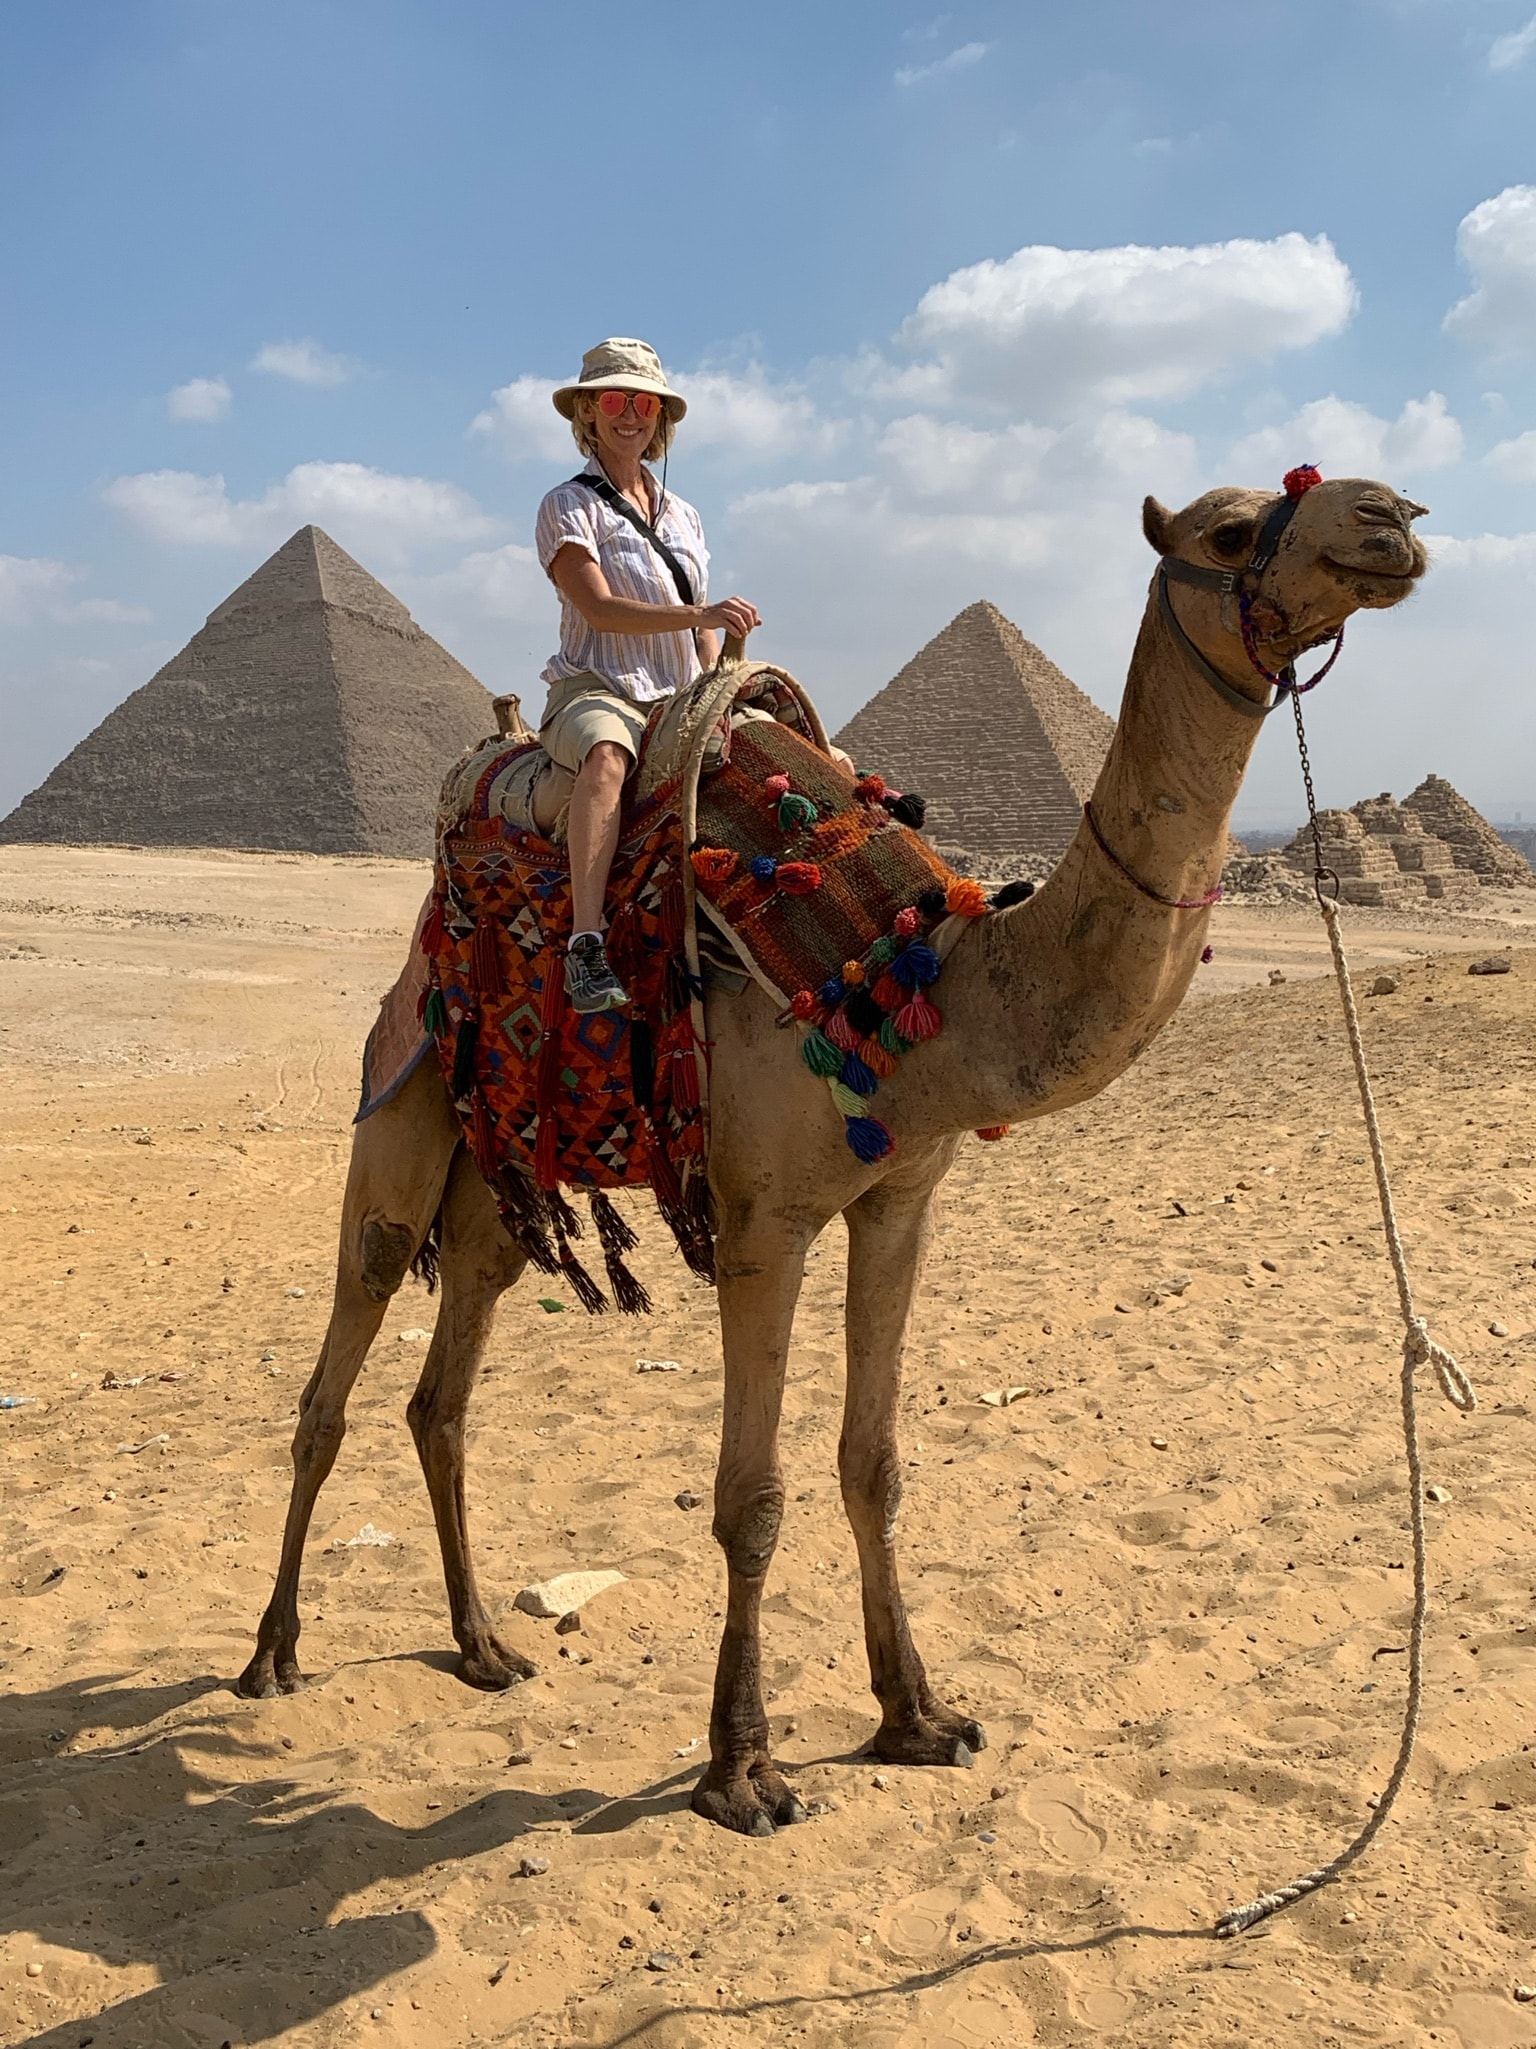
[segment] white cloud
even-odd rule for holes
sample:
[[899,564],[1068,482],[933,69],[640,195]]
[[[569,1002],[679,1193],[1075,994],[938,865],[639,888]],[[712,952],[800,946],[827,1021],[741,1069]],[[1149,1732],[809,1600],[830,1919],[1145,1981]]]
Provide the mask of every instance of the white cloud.
[[50,558],[21,558],[0,554],[0,620],[12,625],[26,625],[42,619],[63,623],[92,622],[112,624],[143,624],[153,616],[146,609],[103,598],[69,599],[68,592],[85,578],[87,572]]
[[1507,481],[1515,483],[1536,483],[1536,430],[1529,430],[1519,436],[1499,443],[1488,452],[1483,459],[1486,466]]
[[166,405],[168,416],[172,421],[206,423],[222,420],[229,412],[232,401],[232,392],[226,380],[221,377],[211,378],[198,377],[174,388],[167,394]]
[[360,546],[398,558],[413,545],[480,538],[494,529],[469,494],[444,481],[388,474],[356,463],[318,461],[300,464],[256,499],[231,499],[222,476],[167,470],[118,477],[106,487],[102,496],[134,529],[151,539],[175,545],[250,547],[274,545],[303,523],[320,524],[345,546],[352,535]]
[[1536,185],[1513,185],[1469,211],[1458,226],[1457,251],[1474,278],[1475,290],[1449,310],[1443,326],[1496,354],[1523,355],[1536,352]]
[[557,381],[525,374],[493,392],[491,406],[474,417],[469,432],[493,440],[511,460],[557,461],[564,456],[579,460],[569,424],[555,411],[551,400]]
[[1398,474],[1428,472],[1452,467],[1461,460],[1464,444],[1462,429],[1441,394],[1432,390],[1421,399],[1408,400],[1395,421],[1372,414],[1366,407],[1331,395],[1303,406],[1288,422],[1258,430],[1232,448],[1228,461],[1234,476],[1250,482],[1275,484],[1285,470],[1303,461],[1317,462],[1326,474],[1378,476],[1389,482]]
[[24,623],[44,611],[50,612],[66,590],[79,579],[81,573],[63,562],[45,558],[23,558],[0,554],[0,618],[9,623]]
[[412,580],[413,608],[421,617],[427,607],[494,620],[524,620],[548,617],[551,607],[550,584],[533,548],[508,543],[497,549],[474,552],[449,571]]
[[896,84],[903,88],[909,88],[929,79],[967,69],[978,63],[993,46],[987,43],[973,41],[958,47],[944,57],[926,65],[902,67],[894,75]]
[[1536,45],[1536,15],[1522,27],[1496,38],[1490,48],[1488,62],[1490,70],[1497,72],[1514,69],[1521,65]]
[[1044,410],[1187,396],[1212,379],[1339,333],[1356,309],[1357,295],[1351,275],[1327,238],[1288,233],[1265,243],[1245,239],[1195,247],[1117,247],[1089,251],[1034,245],[957,271],[925,294],[901,330],[900,341],[926,359],[894,372],[868,359],[854,370],[869,390],[899,393],[922,403],[942,396]]
[[690,407],[679,433],[690,445],[722,447],[752,457],[827,451],[842,438],[843,424],[820,418],[812,401],[797,385],[775,385],[761,366],[752,363],[742,374],[703,369],[678,378],[678,387]]
[[349,358],[327,350],[311,337],[266,343],[262,346],[250,364],[251,370],[272,374],[309,387],[330,387],[346,382],[353,374],[356,366]]

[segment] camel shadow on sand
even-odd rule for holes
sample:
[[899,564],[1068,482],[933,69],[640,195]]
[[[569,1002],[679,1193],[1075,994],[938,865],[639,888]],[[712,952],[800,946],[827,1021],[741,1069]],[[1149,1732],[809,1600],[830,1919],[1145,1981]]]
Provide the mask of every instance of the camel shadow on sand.
[[[408,1881],[513,1843],[537,1820],[580,1818],[611,1803],[584,1787],[546,1796],[509,1789],[488,1794],[417,1829],[390,1822],[344,1791],[277,1775],[236,1779],[226,1767],[266,1752],[229,1725],[229,1681],[212,1677],[167,1684],[136,1684],[103,1674],[39,1692],[10,1694],[0,1744],[0,1805],[7,1817],[6,1878],[0,1890],[0,1933],[31,1935],[46,1966],[35,1993],[78,2015],[11,2038],[19,2049],[205,2049],[258,2044],[322,2018],[432,1954],[438,1943],[427,1917],[413,1908],[348,1914],[346,1904],[379,1882]],[[148,1968],[161,1983],[102,2007],[98,1968],[89,1958],[115,1969]],[[68,1750],[71,1731],[89,1728],[93,1747]]]

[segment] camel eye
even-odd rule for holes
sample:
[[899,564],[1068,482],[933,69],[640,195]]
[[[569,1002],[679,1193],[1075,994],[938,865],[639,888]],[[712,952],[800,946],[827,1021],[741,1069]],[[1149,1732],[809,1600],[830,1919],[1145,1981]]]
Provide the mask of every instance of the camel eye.
[[1251,552],[1254,533],[1253,523],[1248,520],[1236,519],[1222,522],[1206,536],[1207,543],[1216,554],[1227,560],[1236,560]]

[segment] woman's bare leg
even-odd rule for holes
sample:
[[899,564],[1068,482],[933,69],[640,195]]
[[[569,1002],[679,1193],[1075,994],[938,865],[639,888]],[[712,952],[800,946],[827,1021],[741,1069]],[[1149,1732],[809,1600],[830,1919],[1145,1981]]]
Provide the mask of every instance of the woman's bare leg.
[[572,882],[573,932],[601,932],[607,881],[618,842],[624,782],[634,764],[629,752],[616,742],[600,741],[588,753],[577,776],[570,803],[567,840]]

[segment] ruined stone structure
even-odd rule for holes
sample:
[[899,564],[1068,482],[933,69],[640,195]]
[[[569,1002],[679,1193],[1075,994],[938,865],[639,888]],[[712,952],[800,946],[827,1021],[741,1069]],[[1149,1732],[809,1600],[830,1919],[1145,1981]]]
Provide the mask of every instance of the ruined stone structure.
[[953,863],[977,874],[1044,874],[1060,857],[1076,830],[1114,732],[1114,721],[1096,706],[993,605],[982,600],[963,610],[834,736],[860,766],[879,773],[894,787],[919,790],[928,802],[928,836]]
[[1522,853],[1510,844],[1445,779],[1431,774],[1404,800],[1404,808],[1418,817],[1425,829],[1449,845],[1459,868],[1476,874],[1480,882],[1497,887],[1536,887],[1536,875]]
[[431,853],[436,799],[444,772],[466,746],[497,729],[490,696],[476,679],[414,622],[406,608],[319,528],[306,525],[217,608],[186,647],[103,721],[0,825],[0,840],[207,846],[424,856]]
[[[1474,906],[1483,883],[1506,887],[1519,880],[1514,864],[1524,867],[1524,883],[1536,886],[1536,876],[1447,782],[1430,776],[1414,795],[1398,805],[1387,792],[1349,808],[1319,812],[1325,864],[1340,878],[1340,894],[1345,902],[1381,908],[1409,909],[1432,902],[1454,909]],[[1310,830],[1302,827],[1283,850],[1280,860],[1295,874],[1311,877],[1315,856]],[[1458,833],[1455,841],[1433,828],[1442,819]],[[1474,867],[1474,857],[1488,872]],[[1428,805],[1418,800],[1431,793]]]

